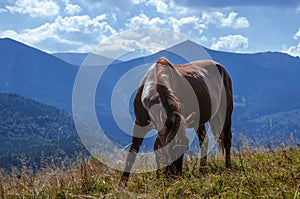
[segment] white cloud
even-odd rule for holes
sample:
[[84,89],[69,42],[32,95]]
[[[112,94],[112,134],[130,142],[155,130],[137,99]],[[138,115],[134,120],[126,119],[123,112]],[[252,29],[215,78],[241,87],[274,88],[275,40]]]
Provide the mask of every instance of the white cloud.
[[[117,32],[105,21],[99,21],[99,19],[103,19],[102,15],[92,18],[86,15],[81,16],[74,16],[64,17],[58,16],[53,23],[46,23],[38,27],[30,29],[25,29],[19,32],[16,32],[12,30],[7,30],[0,33],[0,37],[9,37],[33,46],[35,46],[40,43],[49,40],[61,44],[74,45],[72,50],[76,50],[78,48],[84,48],[84,45],[95,44],[95,43],[99,44],[102,40],[111,35]],[[81,43],[85,41],[85,44]],[[45,50],[50,50],[46,48]]]
[[241,52],[248,48],[249,43],[248,42],[248,38],[241,35],[226,35],[228,36],[221,37],[217,40],[211,45],[211,49],[218,50],[224,50],[235,51],[239,51]]
[[189,26],[189,28],[184,30],[185,31],[189,30],[190,29],[196,29],[201,33],[204,31],[202,30],[206,28],[206,25],[202,23],[200,19],[198,17],[194,16],[189,16],[187,17],[183,17],[179,19],[173,17],[169,17],[169,21],[171,22],[171,25],[174,31],[180,32],[183,27],[187,25]]
[[133,4],[137,4],[144,3],[146,1],[144,0],[131,0]]
[[293,56],[299,56],[300,58],[300,27],[299,29],[293,37],[293,39],[297,40],[298,44],[297,45],[293,45],[288,47],[285,45],[283,47],[282,53],[283,52],[287,53]]
[[57,16],[59,13],[59,9],[60,9],[56,2],[55,2],[51,0],[17,0],[13,6],[6,6],[6,9],[12,13],[15,13],[28,14],[32,17],[42,17]]
[[144,14],[140,14],[137,16],[135,16],[129,20],[129,24],[127,24],[127,27],[131,29],[139,28],[150,27],[159,27],[167,22],[165,21],[167,20],[162,19],[158,17],[152,18],[150,18]]
[[102,21],[106,19],[107,17],[107,15],[106,14],[102,14],[97,16],[93,19],[96,21]]
[[7,10],[3,8],[0,8],[0,13],[4,13],[8,11]]
[[56,30],[52,28],[54,28],[53,24],[51,24],[47,23],[43,25],[33,29],[26,29],[18,33],[12,30],[8,30],[1,32],[0,33],[0,37],[8,37],[19,41],[25,43],[29,45],[33,45],[48,39],[52,39],[61,42],[59,43],[70,44],[75,44],[76,42],[66,39],[62,38],[59,34],[55,34]]
[[152,6],[156,7],[156,11],[159,13],[163,13],[164,14],[168,13],[168,5],[163,1],[165,0],[150,0],[146,3],[147,7],[148,5],[152,5]]
[[122,32],[113,37],[108,40],[105,40],[101,45],[95,52],[96,53],[101,54],[107,57],[116,58],[129,52],[132,52],[138,50],[141,52],[149,52],[154,53],[172,46],[187,40],[188,38],[184,35],[174,32],[170,29],[150,28],[146,28],[142,29],[137,29],[129,31]]
[[297,33],[292,37],[296,40],[300,38],[300,27],[297,32]]
[[202,42],[206,40],[206,38],[201,35],[206,27],[206,25],[202,23],[200,18],[195,16],[190,16],[178,18],[172,17],[168,17],[162,18],[158,17],[152,18],[149,17],[144,14],[140,14],[136,16],[135,16],[128,21],[130,22],[125,25],[128,29],[149,28],[167,28],[172,29],[172,30],[177,32],[181,32],[190,36],[197,36]]
[[300,42],[299,40],[297,45],[294,45],[287,48],[285,47],[284,46],[283,52],[287,53],[293,56],[299,56],[300,58]]
[[206,24],[213,24],[217,26],[218,27],[230,27],[236,29],[249,27],[249,21],[244,17],[238,17],[238,14],[235,12],[230,12],[226,17],[223,13],[219,12],[206,12],[206,11],[202,13],[202,21]]
[[112,16],[113,22],[117,22],[117,17],[115,13],[113,13]]
[[201,36],[200,38],[196,38],[195,41],[198,43],[200,43],[208,41],[208,38],[205,36]]
[[179,17],[179,18],[165,16],[164,18],[156,17],[152,18],[147,16],[144,14],[138,14],[140,15],[135,16],[130,19],[126,25],[127,29],[132,30],[132,29],[147,28],[168,28],[168,29],[179,33],[180,32],[190,36],[190,38],[194,38],[194,40],[200,43],[206,42],[207,38],[203,35],[202,36],[203,30],[207,28],[205,24],[202,23],[201,18],[194,16]]
[[81,16],[74,16],[66,17],[62,18],[61,16],[57,17],[54,23],[53,24],[57,30],[68,33],[69,32],[79,32],[85,34],[100,34],[109,32],[109,34],[115,34],[115,30],[105,21],[101,21],[105,19],[105,15],[100,15],[93,18],[87,15],[83,15]]
[[203,34],[203,32],[207,27],[206,25],[202,23],[200,18],[195,16],[186,16],[188,17],[183,17],[179,18],[169,17],[169,21],[170,25],[174,31],[179,32],[181,32],[187,35],[194,40],[199,43],[203,43],[207,41],[207,37],[201,34]]
[[9,37],[7,38],[12,38],[17,40],[22,41],[22,39],[19,39],[18,35],[19,34],[12,30],[6,30],[1,32],[0,33],[0,37],[2,38]]
[[69,15],[73,15],[77,14],[81,12],[81,7],[79,5],[75,4],[71,4],[69,0],[64,0],[65,4],[65,10],[64,8],[65,13],[67,13]]

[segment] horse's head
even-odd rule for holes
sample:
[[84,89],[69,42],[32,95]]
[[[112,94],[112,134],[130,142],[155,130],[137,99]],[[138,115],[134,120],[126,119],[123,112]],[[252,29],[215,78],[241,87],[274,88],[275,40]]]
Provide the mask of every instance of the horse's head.
[[144,108],[145,106],[148,111],[148,113],[150,120],[151,123],[156,130],[161,130],[166,120],[166,113],[163,107],[158,93],[156,92],[146,98],[143,99],[143,102]]
[[186,118],[180,113],[176,112],[172,112],[166,120],[162,128],[158,131],[158,135],[157,139],[160,140],[154,144],[160,144],[160,146],[154,146],[157,159],[159,166],[166,166],[164,173],[165,173],[165,177],[176,176],[181,174],[182,170],[182,161],[183,155],[188,148],[189,144],[186,134],[186,130],[191,122],[192,122],[194,113],[192,113]]

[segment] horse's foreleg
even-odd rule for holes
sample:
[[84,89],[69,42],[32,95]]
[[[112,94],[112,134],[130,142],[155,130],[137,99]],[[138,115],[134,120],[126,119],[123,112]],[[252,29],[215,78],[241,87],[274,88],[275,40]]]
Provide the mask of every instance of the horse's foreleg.
[[161,168],[165,166],[165,155],[163,151],[162,150],[162,141],[160,137],[158,136],[155,141],[154,146],[155,155],[157,167],[156,175],[158,179],[159,178],[162,172],[162,169]]
[[[163,172],[165,176],[167,178],[171,177],[169,176],[173,176],[176,174],[178,169],[176,164],[175,163],[176,160],[174,156],[175,150],[171,150],[170,152],[169,148],[172,148],[173,144],[172,146],[166,146],[166,143],[162,141],[164,139],[159,134],[155,141],[154,146],[155,153],[157,166],[157,177],[158,179]],[[164,171],[163,170],[163,168],[165,168]]]
[[173,177],[182,175],[183,158],[184,155],[182,154],[181,156],[168,166],[166,168],[166,176],[169,177]]
[[[155,151],[157,166],[157,178],[159,178],[162,173],[162,168],[165,167],[164,173],[166,178],[177,176],[182,174],[182,168],[183,158],[183,154],[173,161],[173,160],[171,156],[173,155],[167,152],[167,148],[163,148],[163,146],[162,146],[159,138],[157,138],[155,142],[155,148],[154,146]],[[174,153],[176,151],[171,151],[171,153]]]
[[205,127],[204,125],[200,126],[199,127],[197,130],[197,133],[199,141],[199,144],[201,149],[200,166],[200,170],[203,167],[205,167],[207,163],[207,159],[208,145],[208,137],[206,132]]
[[145,127],[141,127],[135,123],[133,129],[132,141],[126,161],[125,166],[125,168],[121,178],[119,182],[119,187],[123,187],[127,186],[128,181],[131,169],[133,165],[136,158],[136,156],[143,141],[144,137],[149,130],[149,128]]
[[174,141],[171,142],[175,142],[173,146],[171,144],[171,149],[169,146],[169,154],[171,154],[172,160],[171,158],[172,163],[170,166],[171,171],[170,175],[177,176],[182,175],[183,159],[184,154],[187,149],[188,149],[189,145],[189,141],[187,137],[186,138],[186,133],[185,129],[184,131],[180,130],[182,131],[178,132],[176,136]]

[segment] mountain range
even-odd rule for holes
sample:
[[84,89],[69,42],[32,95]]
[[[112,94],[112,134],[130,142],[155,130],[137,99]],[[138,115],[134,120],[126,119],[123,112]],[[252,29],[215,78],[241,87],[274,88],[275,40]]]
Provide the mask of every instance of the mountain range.
[[0,49],[1,53],[0,58],[0,92],[17,94],[46,104],[52,105],[58,108],[71,112],[71,100],[72,88],[77,71],[76,67],[52,55],[10,39],[0,39]]
[[[116,124],[111,113],[111,97],[113,93],[113,89],[123,75],[138,66],[149,66],[160,57],[164,56],[174,63],[178,64],[188,62],[181,56],[173,52],[187,53],[189,57],[188,61],[204,58],[210,58],[222,64],[232,77],[233,85],[235,106],[233,118],[233,129],[234,139],[238,140],[242,133],[252,143],[258,143],[268,146],[280,143],[289,143],[291,139],[299,143],[300,135],[300,79],[298,75],[300,71],[300,58],[277,52],[266,52],[250,54],[233,53],[210,50],[190,41],[186,41],[172,47],[148,56],[140,57],[126,61],[114,61],[105,72],[105,77],[101,79],[98,85],[95,101],[96,113],[101,125],[108,136],[115,139],[124,146],[130,143],[130,136],[124,134]],[[50,54],[10,39],[0,39],[0,92],[16,94],[60,109],[72,115],[72,91],[79,66],[88,54],[72,53],[62,53]],[[97,58],[94,65],[90,65],[92,71],[114,60],[93,54]],[[132,96],[130,102],[130,111],[132,115]],[[122,90],[119,95],[122,96]]]
[[91,53],[53,53],[54,56],[70,64],[77,66],[80,66],[82,62],[83,63],[87,56],[89,56],[89,60],[92,60],[93,63],[97,63],[97,64],[101,63],[101,65],[105,65],[113,63],[119,63],[122,61],[118,60],[112,59],[104,56]]

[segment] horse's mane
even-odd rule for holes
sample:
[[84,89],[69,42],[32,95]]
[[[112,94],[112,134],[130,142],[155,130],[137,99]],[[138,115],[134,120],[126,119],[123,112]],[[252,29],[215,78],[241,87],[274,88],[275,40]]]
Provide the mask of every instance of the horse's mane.
[[181,112],[181,105],[180,100],[176,97],[175,92],[171,89],[172,82],[170,82],[170,77],[168,77],[175,73],[176,76],[177,71],[171,63],[165,58],[161,58],[157,61],[156,65],[157,75],[158,84],[157,82],[157,91],[159,94],[162,104],[166,110],[167,116],[166,126],[168,127],[170,133],[167,138],[168,140],[172,140],[175,136],[181,124],[182,125],[183,123],[185,129],[185,120],[182,115]]
[[171,87],[172,82],[170,82],[170,78],[166,78],[169,76],[176,70],[173,66],[167,59],[162,57],[158,60],[156,64],[157,78],[157,92],[158,92],[161,99],[162,103],[165,107],[164,107],[168,113],[176,112],[181,113],[181,107],[179,99],[176,96],[174,92]]

